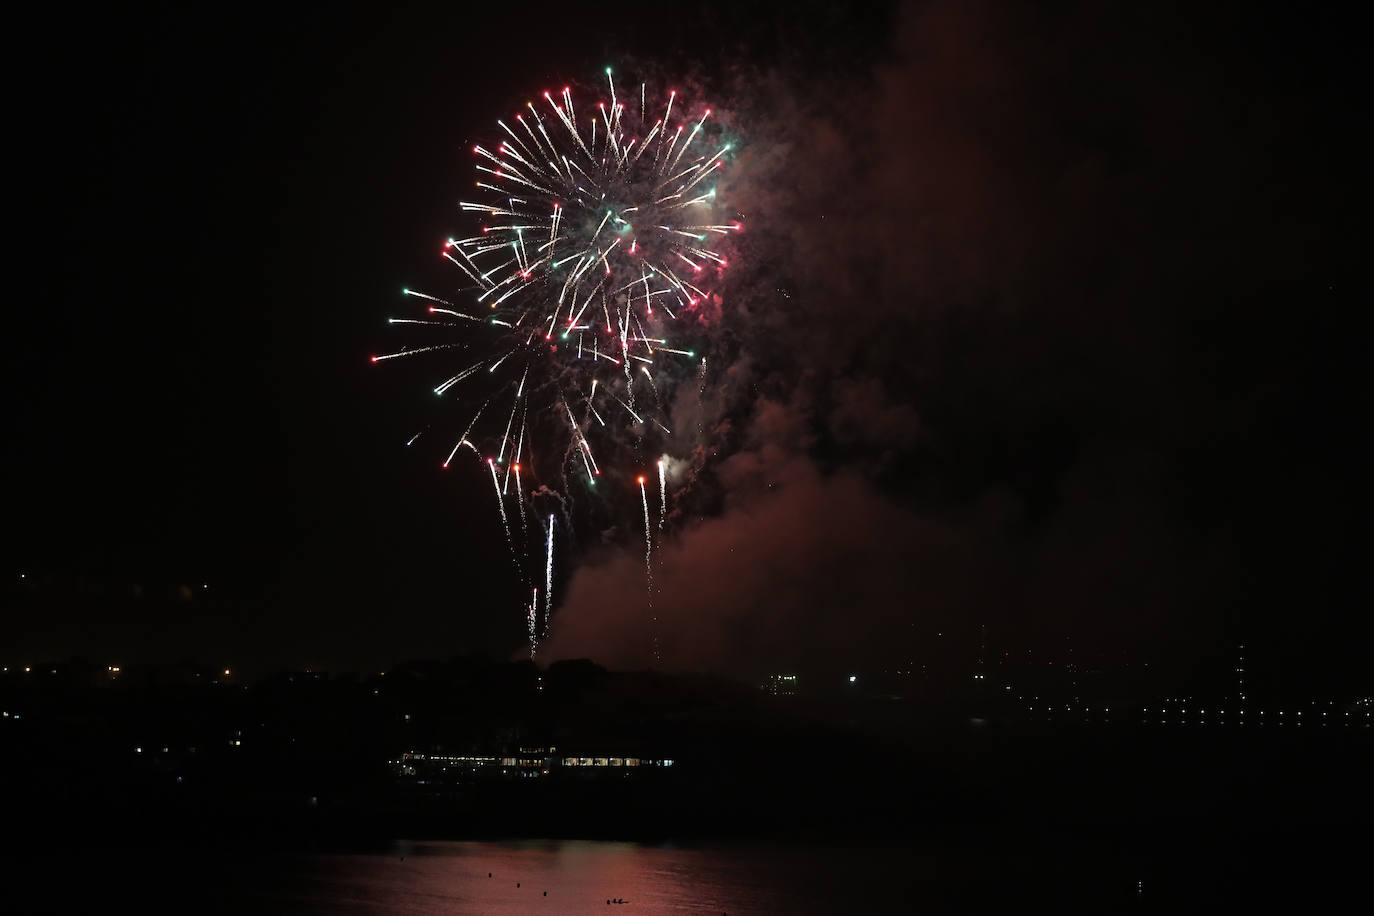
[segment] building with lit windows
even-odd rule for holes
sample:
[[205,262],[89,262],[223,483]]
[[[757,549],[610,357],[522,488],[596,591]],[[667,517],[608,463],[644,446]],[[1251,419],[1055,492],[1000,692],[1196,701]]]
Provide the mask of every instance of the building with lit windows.
[[766,693],[773,696],[796,696],[798,689],[798,676],[794,674],[774,674],[767,677],[761,685],[761,689]]

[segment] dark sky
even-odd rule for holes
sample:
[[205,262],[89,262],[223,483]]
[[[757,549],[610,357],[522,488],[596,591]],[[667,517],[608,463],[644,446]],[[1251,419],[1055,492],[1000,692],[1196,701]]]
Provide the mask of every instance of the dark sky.
[[[637,4],[579,20],[566,15],[385,7],[368,14],[144,10],[57,15],[17,28],[11,141],[20,256],[11,266],[6,509],[19,599],[10,654],[116,654],[352,667],[473,649],[508,652],[520,639],[503,547],[481,484],[400,447],[421,420],[423,389],[366,361],[384,347],[399,288],[431,277],[438,242],[465,227],[453,204],[470,179],[469,146],[488,138],[494,117],[537,91],[627,60],[713,93],[746,138],[726,184],[750,224],[714,329],[721,355],[696,444],[712,456],[682,504],[657,600],[669,664],[710,670],[838,655],[878,663],[899,639],[918,644],[930,630],[986,622],[1008,644],[1073,644],[1187,662],[1235,638],[1251,639],[1304,671],[1367,665],[1363,356],[1363,177],[1353,138],[1364,115],[1355,28],[1335,15],[1235,3],[1221,8],[929,3],[856,12],[812,2],[735,10]],[[555,652],[640,664],[646,646],[637,544],[583,540],[564,568]]]

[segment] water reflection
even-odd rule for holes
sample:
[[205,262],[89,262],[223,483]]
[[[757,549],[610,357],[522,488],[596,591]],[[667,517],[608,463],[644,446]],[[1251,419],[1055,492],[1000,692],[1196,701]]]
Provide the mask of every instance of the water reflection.
[[533,840],[505,842],[398,842],[391,853],[303,856],[291,865],[296,879],[256,900],[263,909],[288,908],[298,912],[548,914],[608,913],[691,914],[714,913],[747,914],[911,911],[916,884],[933,876],[932,866],[910,852],[729,847],[697,848],[594,841]]

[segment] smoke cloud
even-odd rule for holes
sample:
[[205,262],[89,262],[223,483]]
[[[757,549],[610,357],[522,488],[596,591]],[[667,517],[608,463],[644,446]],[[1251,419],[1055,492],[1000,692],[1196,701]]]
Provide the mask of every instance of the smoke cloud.
[[1243,419],[1247,406],[1212,393],[1194,325],[1218,320],[1224,302],[1256,293],[1264,281],[1255,256],[1296,241],[1255,230],[1271,160],[1258,155],[1275,126],[1261,117],[1236,117],[1244,104],[1200,42],[1170,22],[1083,10],[1056,14],[992,4],[937,3],[903,8],[888,46],[869,69],[840,78],[783,68],[739,74],[731,112],[747,139],[720,190],[745,216],[734,276],[713,319],[729,356],[711,355],[704,393],[682,386],[672,416],[697,457],[669,501],[676,514],[655,560],[652,613],[646,601],[642,555],[610,550],[592,556],[573,574],[549,644],[550,657],[590,656],[620,665],[649,664],[654,616],[666,667],[735,671],[823,657],[899,662],[937,627],[987,624],[1009,638],[1078,640],[1187,654],[1220,634],[1216,602],[1234,597],[1235,549],[1226,525],[1202,518],[1189,458]]

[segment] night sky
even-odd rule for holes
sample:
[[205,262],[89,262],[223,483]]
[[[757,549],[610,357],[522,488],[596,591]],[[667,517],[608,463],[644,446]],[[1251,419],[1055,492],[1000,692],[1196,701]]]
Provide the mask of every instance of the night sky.
[[[1059,646],[1186,667],[1240,639],[1263,647],[1268,663],[1304,677],[1354,677],[1368,661],[1364,338],[1364,170],[1353,139],[1365,119],[1358,30],[1334,14],[1237,3],[1220,8],[934,3],[848,12],[846,4],[796,3],[743,9],[596,5],[594,19],[513,7],[315,11],[62,10],[15,25],[10,123],[12,224],[5,457],[11,584],[4,657],[228,660],[241,666],[379,667],[404,657],[516,651],[523,626],[490,494],[476,473],[441,472],[438,455],[403,448],[433,396],[413,378],[368,364],[388,344],[401,288],[439,276],[438,245],[467,226],[455,203],[472,179],[470,145],[490,139],[496,117],[568,78],[589,80],[605,65],[672,77],[708,96],[745,136],[723,189],[749,222],[713,331],[722,357],[701,421],[707,466],[680,508],[657,603],[670,668],[732,672],[774,662],[884,664],[930,648],[931,633],[986,624],[1000,646]],[[641,542],[610,530],[581,538],[562,559],[553,654],[646,663]]]

